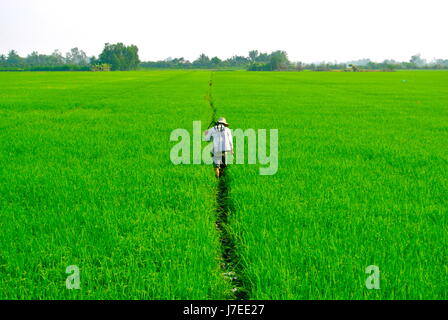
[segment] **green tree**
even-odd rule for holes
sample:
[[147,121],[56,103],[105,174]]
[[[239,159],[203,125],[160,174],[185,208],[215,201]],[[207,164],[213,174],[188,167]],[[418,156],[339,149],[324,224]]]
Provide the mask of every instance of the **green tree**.
[[43,60],[37,51],[33,51],[30,55],[27,56],[26,60],[26,64],[30,66],[40,66],[44,65],[44,61],[41,60]]
[[259,53],[257,57],[255,58],[256,62],[265,63],[269,63],[270,61],[270,55],[266,53]]
[[134,45],[126,46],[122,43],[112,44],[106,43],[104,48],[102,52],[99,56],[99,62],[105,64],[109,64],[112,66],[112,70],[119,70],[123,71],[128,70],[133,70],[137,69],[140,62],[138,55],[138,48]]
[[412,56],[410,60],[410,63],[416,67],[418,68],[423,67],[426,63],[427,62],[423,59],[422,59],[420,54],[415,54],[417,55]]
[[5,55],[1,54],[0,57],[0,66],[6,66],[7,62],[7,59]]
[[6,62],[8,66],[15,67],[21,67],[23,64],[23,59],[18,55],[16,51],[12,50],[8,53],[8,56]]
[[69,50],[71,51],[66,53],[66,63],[76,65],[88,65],[89,63],[89,59],[86,54],[83,50],[80,50],[76,47]]
[[226,60],[227,64],[232,67],[246,67],[248,66],[250,62],[248,58],[247,57],[235,55],[230,58]]
[[289,62],[286,51],[277,50],[279,51],[272,52],[271,55],[270,62],[272,70],[283,70],[288,68]]
[[257,56],[258,58],[259,54],[258,50],[251,50],[253,51],[249,51],[249,57],[252,63],[256,62],[257,60]]
[[50,65],[63,65],[66,63],[65,59],[59,50],[55,49],[50,58],[51,60]]
[[206,68],[211,67],[211,65],[209,57],[203,53],[194,61],[193,62],[193,66],[199,68]]
[[213,57],[210,61],[213,67],[216,67],[222,62],[221,59],[215,56],[216,57]]

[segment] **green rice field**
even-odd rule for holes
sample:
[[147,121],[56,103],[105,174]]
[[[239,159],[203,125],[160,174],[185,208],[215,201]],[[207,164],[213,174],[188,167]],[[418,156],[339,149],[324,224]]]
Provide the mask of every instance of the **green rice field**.
[[[236,272],[249,299],[448,299],[448,71],[354,72],[260,72],[232,71],[173,71],[94,72],[0,72],[0,299],[235,299],[234,283],[223,275],[222,231],[217,228],[217,180],[210,165],[175,165],[170,161],[171,132],[178,127],[192,131],[192,121],[201,120],[204,131],[211,119],[210,93],[218,116],[225,116],[232,129],[278,129],[278,172],[273,175],[259,175],[260,164],[233,164],[228,169],[229,207],[228,220],[224,227],[234,244]],[[66,267],[77,265],[80,271],[80,290],[66,289]],[[379,267],[381,289],[366,289],[366,268],[371,265]]]

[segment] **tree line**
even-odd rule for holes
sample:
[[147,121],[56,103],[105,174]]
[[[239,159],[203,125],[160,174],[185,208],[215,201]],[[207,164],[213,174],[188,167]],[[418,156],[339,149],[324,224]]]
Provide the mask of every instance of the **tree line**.
[[142,62],[140,66],[144,68],[159,68],[182,69],[246,69],[255,71],[258,70],[286,70],[292,67],[293,64],[290,62],[285,51],[276,51],[269,53],[261,53],[255,50],[249,52],[249,56],[242,56],[236,55],[223,60],[216,56],[211,58],[203,53],[195,60],[191,62],[183,58],[170,58],[163,60]]
[[129,70],[135,70],[139,67],[140,63],[137,46],[133,45],[127,46],[122,43],[112,44],[106,43],[102,52],[97,59],[95,56],[89,57],[84,51],[77,48],[72,49],[64,55],[57,49],[51,55],[40,54],[35,51],[25,57],[20,57],[15,50],[11,50],[7,55],[0,54],[0,71],[13,71],[17,70],[34,71],[70,71],[111,70],[118,70],[122,71]]
[[124,71],[142,68],[173,69],[245,69],[251,71],[279,71],[283,70],[298,71],[304,70],[321,71],[341,70],[346,71],[361,71],[378,70],[391,71],[399,69],[448,69],[448,59],[437,59],[428,62],[418,54],[411,57],[409,61],[401,62],[393,60],[385,60],[381,62],[374,62],[369,59],[363,59],[341,63],[333,62],[306,63],[300,62],[291,62],[286,51],[279,50],[269,53],[256,50],[249,51],[247,56],[236,55],[226,59],[221,59],[216,56],[211,58],[204,53],[191,62],[184,58],[168,58],[164,60],[140,62],[138,51],[138,47],[134,45],[127,46],[122,43],[111,44],[107,43],[98,57],[93,56],[89,57],[84,51],[77,48],[72,49],[64,55],[57,49],[51,55],[40,54],[35,51],[25,57],[20,57],[16,51],[12,50],[6,55],[0,53],[0,71],[12,71],[16,70],[37,71],[104,71],[115,70]]
[[163,60],[142,62],[140,66],[144,68],[158,68],[162,69],[166,68],[175,69],[245,69],[251,71],[279,71],[283,70],[290,71],[300,71],[304,70],[319,71],[330,71],[334,70],[349,71],[365,71],[374,70],[391,71],[399,69],[448,69],[448,59],[437,59],[430,61],[421,58],[420,54],[412,56],[409,61],[400,62],[393,60],[385,60],[382,62],[374,62],[369,59],[362,59],[354,61],[342,62],[320,62],[314,63],[292,62],[289,60],[287,52],[279,50],[269,53],[253,50],[248,52],[248,56],[234,56],[226,60],[222,60],[217,57],[210,58],[206,55],[202,54],[195,60],[191,62],[182,58],[170,58]]
[[90,60],[85,53],[85,52],[77,48],[73,48],[63,56],[59,50],[55,50],[51,55],[40,54],[35,51],[25,57],[20,57],[16,51],[12,50],[6,55],[0,54],[0,70],[34,70],[38,71],[65,70],[89,70]]
[[409,61],[399,61],[388,59],[381,62],[375,62],[368,59],[361,59],[353,61],[349,61],[344,63],[331,63],[327,62],[307,64],[299,64],[297,65],[299,69],[306,69],[314,71],[329,71],[333,70],[356,71],[367,71],[374,70],[391,71],[398,70],[429,69],[433,70],[442,69],[448,69],[448,59],[435,59],[431,61],[422,58],[420,54],[416,54],[411,57]]

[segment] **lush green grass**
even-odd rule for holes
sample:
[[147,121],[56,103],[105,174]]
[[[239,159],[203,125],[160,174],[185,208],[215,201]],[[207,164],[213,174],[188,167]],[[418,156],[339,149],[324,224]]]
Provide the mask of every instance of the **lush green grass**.
[[[448,72],[342,73],[214,72],[213,98],[219,115],[226,116],[233,128],[279,128],[279,170],[275,176],[259,176],[259,165],[234,165],[230,168],[232,208],[228,227],[235,241],[245,282],[253,299],[369,299],[448,298],[447,267],[448,225],[447,221],[448,159]],[[208,91],[209,71],[146,71],[140,72],[84,73],[0,73],[0,298],[87,299],[157,299],[161,298],[206,299],[231,298],[231,286],[221,274],[219,233],[216,229],[215,195],[217,185],[210,167],[202,165],[174,166],[169,160],[171,131],[176,128],[191,129],[193,119],[209,123],[211,111],[204,97]],[[381,271],[381,290],[366,290],[364,269],[369,265],[378,265]],[[81,272],[81,290],[66,290],[67,265],[78,265]]]
[[[231,195],[235,209],[230,220],[230,226],[243,265],[244,275],[253,299],[373,299],[448,298],[448,223],[447,219],[448,163],[448,72],[344,73],[217,73],[215,77],[214,96],[219,113],[225,114],[234,128],[277,128],[279,132],[279,170],[275,176],[258,176],[258,166],[236,165],[231,168],[232,178]],[[365,267],[376,264],[380,269],[381,290],[366,290]]]
[[[167,72],[91,73],[1,73],[0,79],[0,299],[28,298],[157,299],[163,298],[186,299],[215,299],[228,297],[230,287],[221,276],[219,235],[215,231],[214,180],[206,166],[173,166],[168,155],[172,144],[168,139],[173,128],[191,128],[191,120],[210,121],[210,109],[203,96],[207,93],[209,72],[171,71]],[[80,266],[81,290],[65,289],[66,269],[70,265]]]

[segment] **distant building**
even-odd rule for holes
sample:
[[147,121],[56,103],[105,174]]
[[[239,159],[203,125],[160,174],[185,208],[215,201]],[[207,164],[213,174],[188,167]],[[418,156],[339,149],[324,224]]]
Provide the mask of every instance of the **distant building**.
[[93,72],[100,71],[111,71],[111,65],[109,64],[95,64],[97,65],[92,65],[91,67],[91,71],[95,71]]

